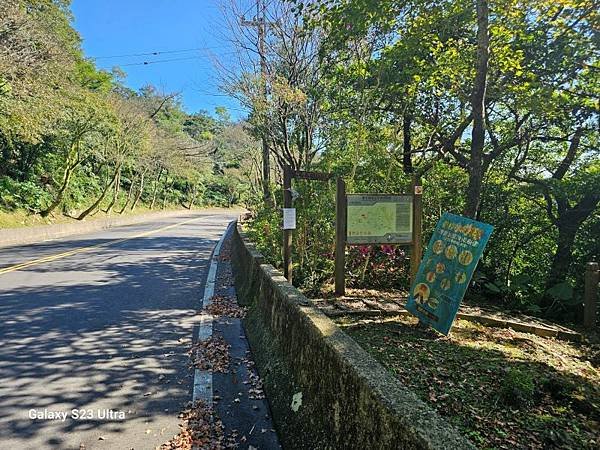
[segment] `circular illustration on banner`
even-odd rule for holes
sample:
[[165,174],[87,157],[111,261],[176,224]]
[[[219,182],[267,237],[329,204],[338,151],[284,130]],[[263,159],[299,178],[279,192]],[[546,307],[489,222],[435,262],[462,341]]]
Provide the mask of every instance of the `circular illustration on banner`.
[[446,248],[445,253],[445,255],[447,259],[453,260],[457,255],[458,251],[456,246],[454,245],[450,245]]
[[439,275],[439,273],[443,273],[445,270],[445,264],[440,262],[436,264],[436,271]]
[[440,283],[440,287],[445,290],[446,290],[450,289],[451,285],[451,283],[449,279],[448,278],[444,278]]
[[439,303],[438,299],[434,298],[435,297],[430,297],[427,302],[427,306],[434,310],[438,307]]
[[461,271],[460,271],[456,273],[455,280],[457,283],[462,284],[466,282],[466,273]]
[[416,286],[413,293],[416,303],[420,304],[424,304],[428,300],[430,293],[430,289],[428,285],[424,283],[420,283],[416,285]]
[[444,244],[442,240],[437,240],[433,245],[432,249],[435,254],[440,254],[443,252],[444,248]]
[[426,279],[429,283],[433,283],[434,282],[436,278],[436,274],[435,273],[431,271],[426,274]]
[[468,250],[463,250],[459,255],[458,259],[461,264],[467,266],[473,261],[473,254]]

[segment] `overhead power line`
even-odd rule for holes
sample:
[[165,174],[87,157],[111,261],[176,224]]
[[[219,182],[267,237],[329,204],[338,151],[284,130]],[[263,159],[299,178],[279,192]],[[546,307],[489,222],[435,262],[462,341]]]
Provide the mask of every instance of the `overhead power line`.
[[[118,67],[136,66],[149,65],[160,63],[164,63],[181,61],[192,60],[198,60],[212,57],[208,55],[197,55],[195,56],[186,57],[180,58],[176,58],[161,60],[154,60],[135,62],[133,63],[119,64]],[[228,52],[220,55],[221,56],[227,56],[236,55],[236,52]]]
[[182,61],[188,60],[201,59],[201,57],[199,56],[192,56],[194,57],[177,58],[161,60],[150,61],[146,61],[133,63],[123,64],[119,66],[121,67],[132,66],[144,65],[148,65],[160,63],[165,63],[169,62]]
[[198,51],[214,50],[224,47],[200,47],[196,48],[182,49],[175,50],[157,51],[141,53],[124,54],[118,55],[94,56],[89,57],[95,59],[106,59],[119,58],[132,57],[151,56],[155,56],[165,54],[185,53],[189,52]]

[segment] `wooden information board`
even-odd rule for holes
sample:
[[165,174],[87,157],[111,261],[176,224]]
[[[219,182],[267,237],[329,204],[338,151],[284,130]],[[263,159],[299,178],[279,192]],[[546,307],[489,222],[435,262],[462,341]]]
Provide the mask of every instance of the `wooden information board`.
[[413,240],[413,195],[360,194],[347,194],[347,229],[346,244],[411,244]]

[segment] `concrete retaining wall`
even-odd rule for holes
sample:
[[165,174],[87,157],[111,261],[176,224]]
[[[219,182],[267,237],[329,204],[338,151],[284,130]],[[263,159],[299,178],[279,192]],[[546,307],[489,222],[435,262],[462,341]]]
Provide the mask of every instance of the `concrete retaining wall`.
[[310,304],[309,300],[283,278],[282,274],[270,265],[264,263],[264,259],[238,228],[233,237],[232,260],[239,301],[250,307],[245,323],[247,334],[273,413],[283,445],[287,449],[471,449],[473,445],[396,379],[321,312]]
[[150,221],[155,219],[180,215],[191,212],[186,210],[153,212],[136,215],[119,216],[103,219],[94,219],[87,221],[76,222],[7,229],[0,230],[0,248],[9,246],[33,244],[47,240],[52,239],[104,230],[114,227],[128,225]]

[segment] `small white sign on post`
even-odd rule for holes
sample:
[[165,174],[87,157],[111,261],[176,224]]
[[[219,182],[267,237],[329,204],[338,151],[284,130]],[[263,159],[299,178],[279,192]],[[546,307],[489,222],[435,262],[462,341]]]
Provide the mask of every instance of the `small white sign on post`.
[[294,208],[283,208],[283,225],[282,229],[285,230],[291,230],[296,229],[296,209]]

